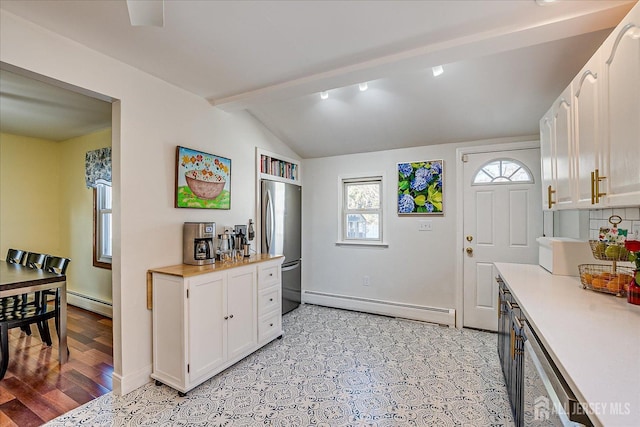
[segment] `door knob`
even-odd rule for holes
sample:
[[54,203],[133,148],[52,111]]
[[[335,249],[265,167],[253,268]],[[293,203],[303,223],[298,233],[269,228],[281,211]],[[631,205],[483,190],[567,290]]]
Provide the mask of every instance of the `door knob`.
[[468,246],[465,250],[468,255],[472,255],[473,253],[473,248],[469,247]]

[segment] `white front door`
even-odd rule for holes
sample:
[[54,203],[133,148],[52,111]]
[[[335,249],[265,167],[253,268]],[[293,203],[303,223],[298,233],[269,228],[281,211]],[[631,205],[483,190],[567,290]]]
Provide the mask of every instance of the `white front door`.
[[523,149],[497,152],[467,154],[463,166],[464,188],[463,206],[464,218],[463,307],[463,326],[497,331],[497,286],[494,262],[504,262],[538,264],[538,246],[535,238],[542,235],[542,218],[540,170],[540,149]]

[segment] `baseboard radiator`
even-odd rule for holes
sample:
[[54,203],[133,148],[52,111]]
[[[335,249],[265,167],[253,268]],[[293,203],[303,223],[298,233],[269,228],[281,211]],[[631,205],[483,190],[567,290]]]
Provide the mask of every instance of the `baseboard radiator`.
[[314,291],[304,291],[303,296],[303,302],[306,303],[364,312],[440,324],[455,328],[455,309],[433,307],[420,305],[402,303],[358,297]]
[[111,303],[107,302],[88,296],[72,291],[67,291],[67,303],[74,306],[111,318],[113,317],[113,308]]

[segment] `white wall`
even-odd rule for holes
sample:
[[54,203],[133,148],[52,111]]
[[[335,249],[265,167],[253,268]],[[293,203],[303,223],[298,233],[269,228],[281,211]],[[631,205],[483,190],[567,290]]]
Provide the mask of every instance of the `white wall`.
[[[120,100],[115,106],[113,130],[114,228],[113,298],[114,304],[114,390],[118,393],[127,393],[148,381],[151,368],[151,314],[146,308],[146,272],[148,268],[181,263],[182,258],[181,240],[183,222],[212,220],[221,225],[245,224],[249,218],[255,218],[255,170],[254,147],[258,146],[297,159],[295,154],[247,114],[227,114],[212,107],[204,100],[129,66],[19,18],[5,11],[0,11],[0,61]],[[228,157],[232,160],[231,211],[175,209],[173,196],[175,167],[174,162],[177,144]]]
[[[304,160],[303,219],[303,257],[304,261],[303,290],[430,307],[456,309],[456,218],[458,208],[456,200],[456,167],[462,163],[456,157],[456,149],[463,146],[486,145],[524,140],[520,138],[437,145],[397,150]],[[337,246],[339,222],[338,203],[340,195],[339,176],[360,174],[367,175],[385,173],[384,192],[385,221],[384,238],[389,247],[383,248]],[[444,159],[444,216],[397,216],[397,163]],[[417,231],[420,220],[432,220],[432,231]],[[363,286],[364,275],[370,276],[370,286]],[[306,302],[314,297],[307,294]]]

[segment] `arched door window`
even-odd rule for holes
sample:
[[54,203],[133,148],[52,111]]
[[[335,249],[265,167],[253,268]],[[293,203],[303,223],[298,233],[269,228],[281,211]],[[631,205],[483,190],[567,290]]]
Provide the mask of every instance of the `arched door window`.
[[503,184],[516,183],[534,183],[533,176],[529,169],[522,163],[515,159],[494,159],[484,164],[476,173],[473,180],[473,185]]

